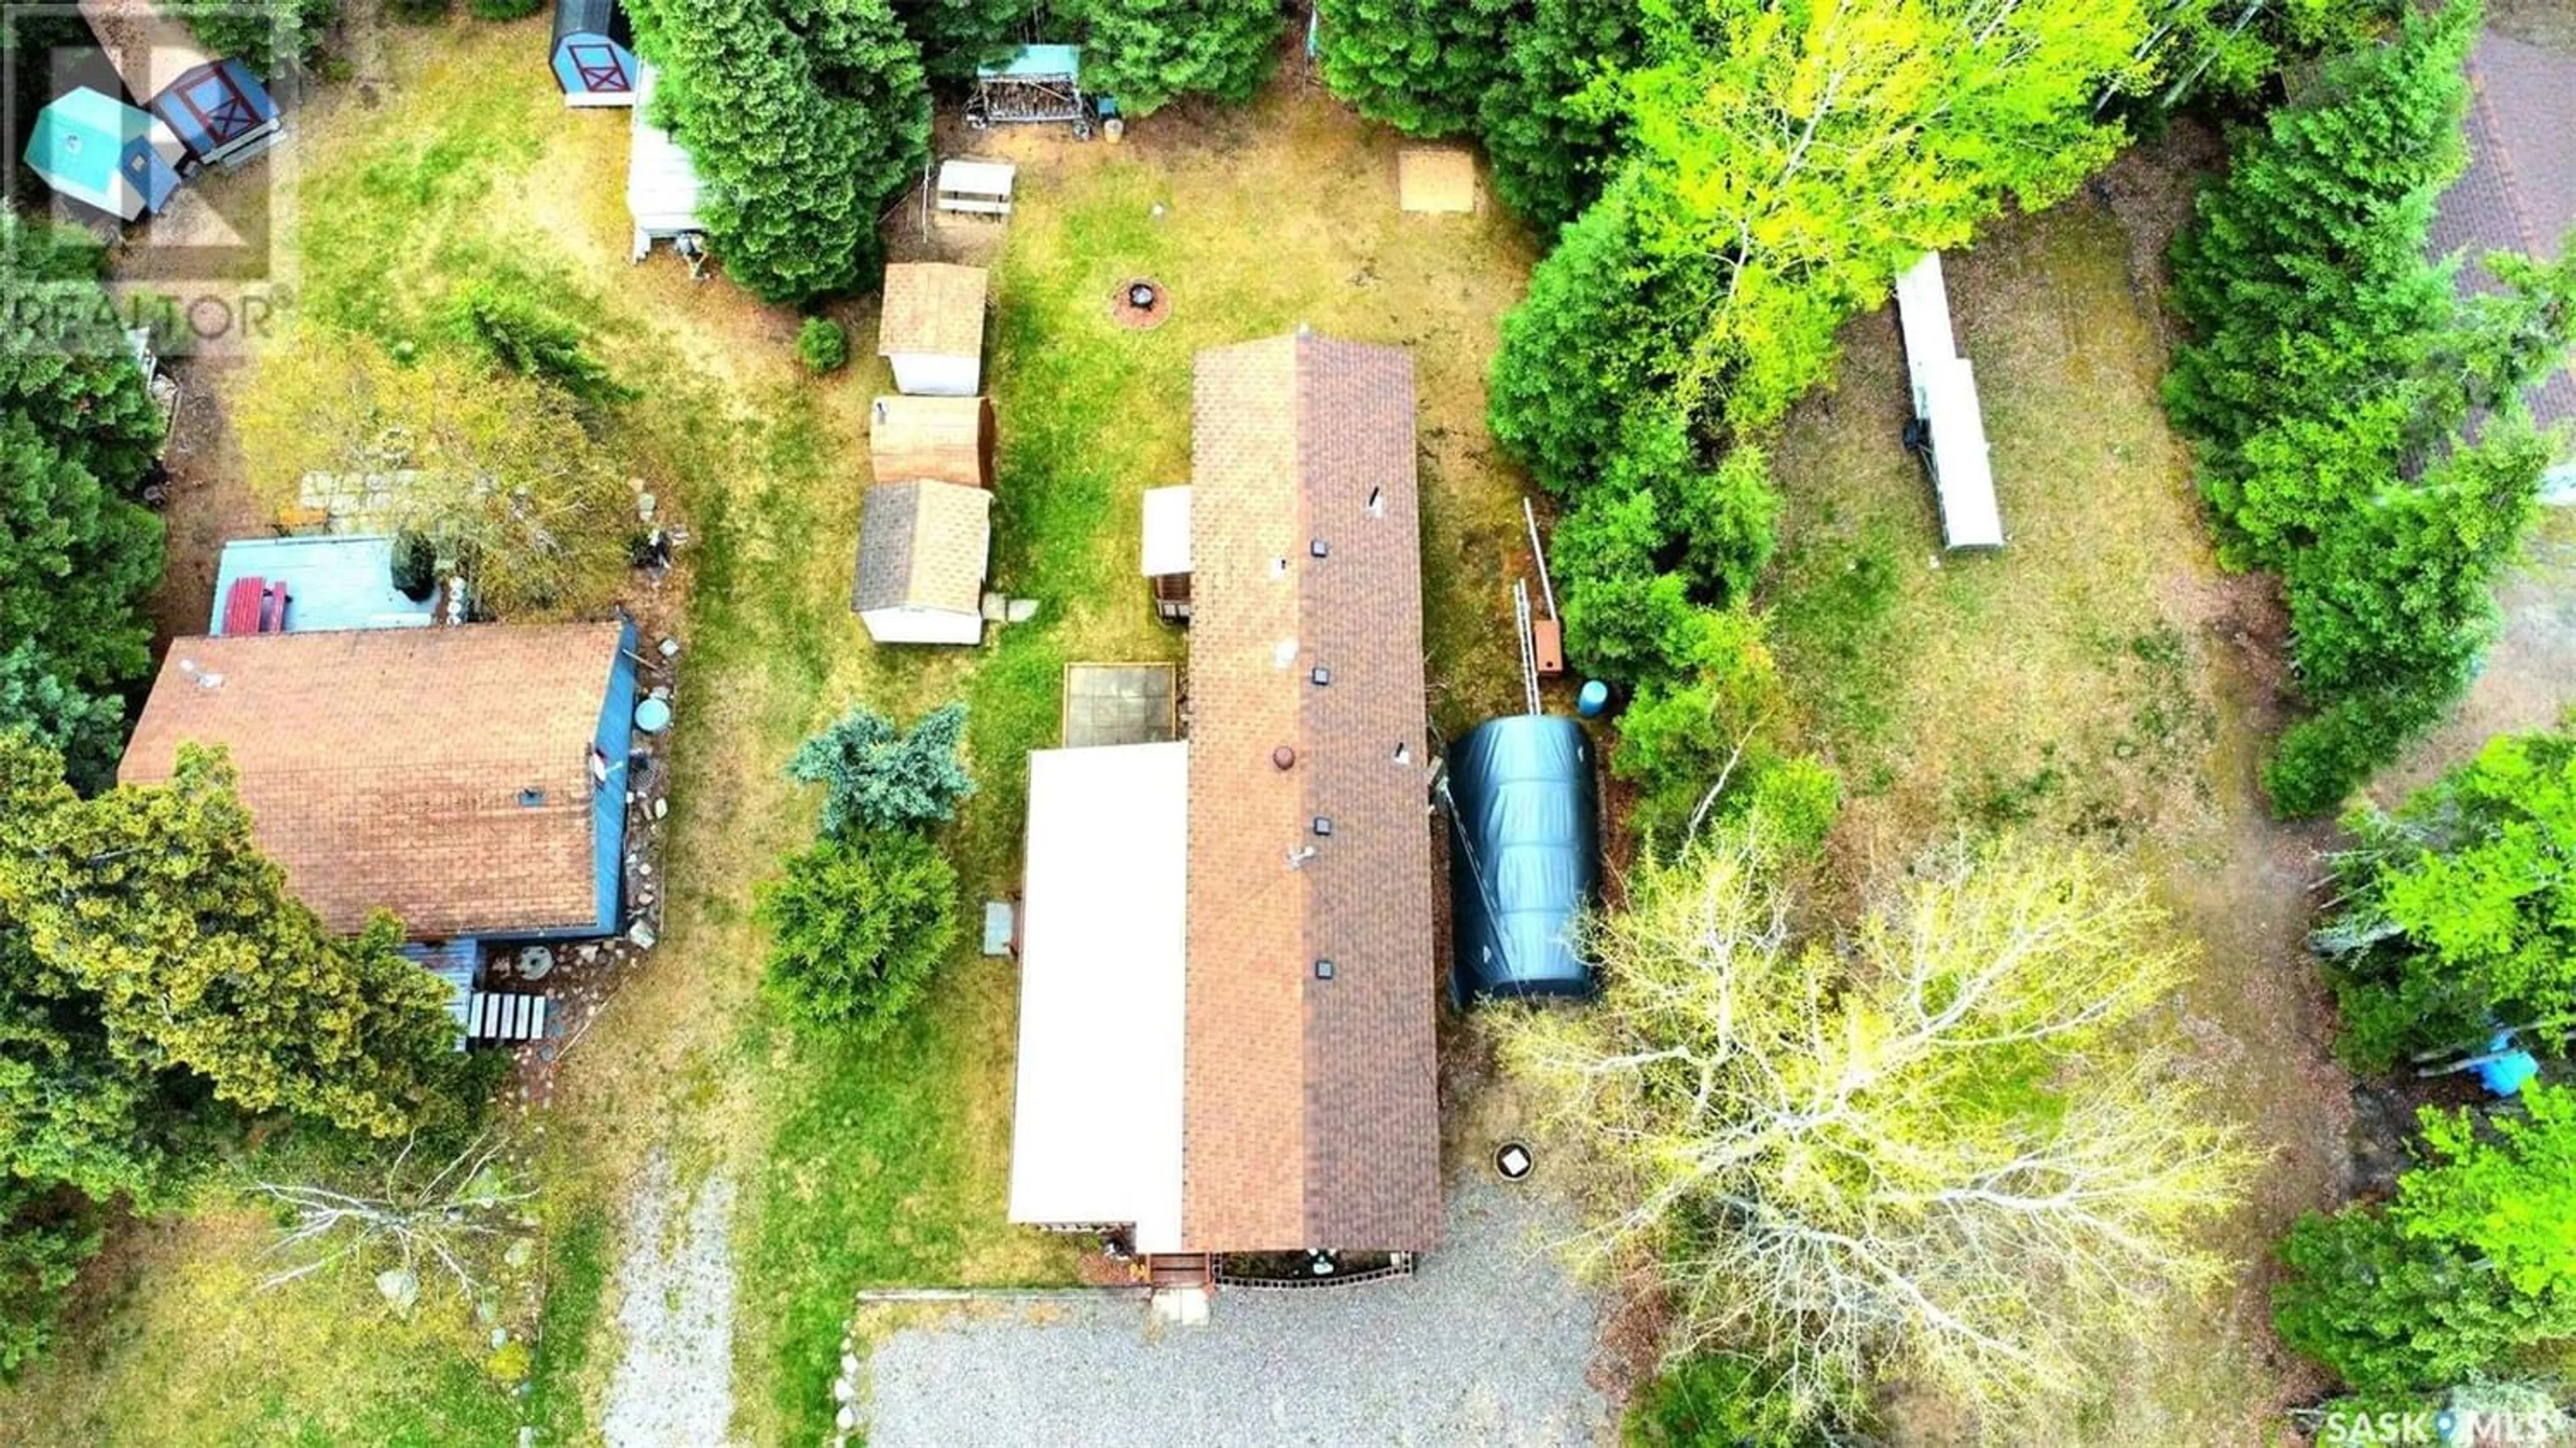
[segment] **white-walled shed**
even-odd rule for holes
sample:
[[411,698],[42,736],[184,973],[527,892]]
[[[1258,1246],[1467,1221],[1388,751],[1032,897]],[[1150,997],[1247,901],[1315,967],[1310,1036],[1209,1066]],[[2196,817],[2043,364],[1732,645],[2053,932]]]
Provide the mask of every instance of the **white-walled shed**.
[[639,62],[636,100],[634,104],[627,195],[633,229],[632,259],[642,261],[655,241],[671,240],[704,230],[698,211],[704,190],[688,153],[665,131],[647,121],[658,74],[652,64]]
[[943,263],[909,263],[886,267],[880,325],[880,354],[890,360],[899,392],[912,395],[975,396],[981,392],[980,370],[988,281],[984,269]]

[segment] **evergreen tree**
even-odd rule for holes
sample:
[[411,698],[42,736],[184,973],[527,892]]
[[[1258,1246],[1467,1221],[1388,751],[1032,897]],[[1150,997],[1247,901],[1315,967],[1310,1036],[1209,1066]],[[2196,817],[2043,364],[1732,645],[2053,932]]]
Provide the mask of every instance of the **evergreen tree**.
[[973,791],[973,782],[961,759],[968,706],[957,701],[926,714],[908,731],[899,730],[890,719],[860,705],[800,746],[787,768],[792,779],[827,786],[822,826],[827,836],[847,839],[870,833],[902,831],[952,819],[958,801]]
[[2165,382],[2168,412],[2194,443],[2199,483],[2217,522],[2224,561],[2279,571],[2289,598],[2301,696],[2315,711],[2286,732],[2265,773],[2274,808],[2293,815],[2331,809],[2459,698],[2495,626],[2490,585],[2518,552],[2551,449],[2529,429],[2517,394],[2561,359],[2576,334],[2576,263],[2541,264],[2503,254],[2481,259],[2502,290],[2464,303],[2455,299],[2453,266],[2425,257],[2434,204],[2462,167],[2463,60],[2481,18],[2476,0],[2455,0],[2432,13],[2406,9],[2393,40],[2340,58],[2262,129],[2241,138],[2225,180],[2202,196],[2195,225],[2176,239],[2172,298],[2193,331]]
[[2471,1112],[2424,1111],[2425,1159],[2401,1177],[2394,1202],[2304,1218],[2282,1248],[2290,1278],[2275,1293],[2275,1321],[2286,1343],[2330,1366],[2350,1387],[2364,1391],[2440,1390],[2470,1376],[2504,1372],[2524,1348],[2576,1335],[2576,1091],[2535,1082],[2522,1093],[2527,1115],[2481,1121]]
[[861,1040],[874,1040],[890,1028],[918,999],[957,933],[957,884],[953,869],[925,838],[901,833],[824,841],[787,859],[783,879],[764,885],[757,900],[760,917],[773,933],[766,980],[788,1014],[806,1024],[850,1032]]
[[9,213],[0,216],[0,306],[0,414],[20,415],[63,456],[121,498],[135,495],[160,449],[164,425],[102,283],[106,256],[96,242],[77,229],[30,222]]
[[1507,32],[1503,67],[1479,104],[1478,123],[1499,197],[1544,237],[1552,238],[1599,195],[1623,136],[1624,119],[1616,103],[1617,79],[1643,58],[1639,9],[1624,3],[1600,4],[1590,0],[1534,0]]
[[1202,94],[1233,103],[1248,101],[1267,77],[1275,61],[1282,25],[1277,0],[1073,0],[1072,8],[1085,23],[1084,82],[1087,91],[1114,96],[1126,114],[1142,118],[1183,95]]
[[887,202],[916,181],[930,142],[930,102],[920,50],[883,0],[652,0],[637,7],[640,37],[665,70],[656,101],[707,186],[702,216],[714,251],[729,273],[765,302],[799,304],[873,284],[883,267],[877,220]]
[[1417,136],[1446,136],[1466,130],[1477,122],[1486,93],[1502,78],[1505,68],[1505,37],[1527,7],[1527,0],[1318,0],[1321,71],[1329,88],[1365,115]]
[[103,784],[119,747],[123,705],[114,695],[144,671],[150,631],[139,605],[163,572],[161,520],[131,500],[159,448],[163,424],[99,284],[103,254],[82,235],[0,214],[0,389],[0,732],[28,728],[69,754],[77,781],[91,789]]
[[[2192,342],[2177,352],[2165,387],[2176,425],[2197,441],[2203,485],[2222,523],[2250,561],[2277,563],[2277,544],[2315,536],[2304,508],[2326,511],[2377,485],[2385,470],[2365,467],[2327,497],[2319,487],[2281,488],[2245,456],[2247,442],[2289,417],[2328,419],[2352,413],[2359,399],[2409,383],[2450,315],[2451,279],[2424,256],[2433,208],[2464,162],[2460,122],[2466,91],[2461,65],[2478,25],[2478,6],[2461,0],[2429,15],[2408,15],[2397,43],[2369,46],[2328,66],[2316,85],[2238,144],[2224,181],[2201,195],[2195,221],[2174,242],[2170,300],[2192,331]],[[2389,404],[2411,416],[2410,398]]]
[[934,81],[971,80],[979,66],[1000,61],[1014,46],[1031,37],[1028,32],[1040,13],[1039,0],[894,0],[894,11],[919,48],[927,75]]
[[0,737],[0,809],[12,822],[0,844],[0,912],[24,930],[27,952],[46,977],[93,1000],[111,1057],[129,1073],[189,1072],[204,1079],[217,1097],[250,1111],[287,1110],[372,1136],[395,1136],[453,1111],[442,1091],[454,1041],[445,986],[397,953],[401,928],[383,914],[356,940],[334,940],[307,908],[287,894],[282,871],[255,850],[229,765],[218,755],[183,747],[176,776],[165,786],[124,786],[82,801],[60,779],[60,759],[18,737]]

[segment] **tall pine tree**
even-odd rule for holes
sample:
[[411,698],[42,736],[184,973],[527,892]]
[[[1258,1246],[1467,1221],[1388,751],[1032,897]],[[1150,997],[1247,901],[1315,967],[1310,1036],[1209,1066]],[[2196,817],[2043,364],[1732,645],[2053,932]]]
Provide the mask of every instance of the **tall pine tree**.
[[176,1070],[204,1079],[216,1096],[250,1112],[286,1110],[371,1136],[393,1136],[445,1116],[455,1105],[444,1094],[453,1038],[445,986],[397,953],[401,928],[385,915],[354,940],[335,939],[286,888],[282,870],[257,852],[226,761],[183,747],[176,776],[165,786],[124,786],[83,801],[60,780],[60,760],[18,735],[0,735],[0,812],[11,824],[0,844],[0,915],[15,923],[42,978],[93,1001],[110,1055],[126,1071],[144,1078]]
[[1113,95],[1127,115],[1146,116],[1184,95],[1201,94],[1237,104],[1250,99],[1273,67],[1283,23],[1275,0],[1073,0],[1069,6],[1085,24],[1084,85],[1090,92]]
[[765,302],[800,304],[874,284],[883,266],[877,222],[886,203],[914,182],[929,147],[930,102],[920,50],[885,0],[651,0],[636,7],[644,49],[665,68],[656,102],[707,185],[702,211],[712,248],[730,275]]
[[1418,136],[1444,136],[1464,131],[1476,123],[1485,95],[1504,75],[1506,34],[1527,7],[1526,0],[1317,0],[1322,70],[1327,86],[1366,115]]

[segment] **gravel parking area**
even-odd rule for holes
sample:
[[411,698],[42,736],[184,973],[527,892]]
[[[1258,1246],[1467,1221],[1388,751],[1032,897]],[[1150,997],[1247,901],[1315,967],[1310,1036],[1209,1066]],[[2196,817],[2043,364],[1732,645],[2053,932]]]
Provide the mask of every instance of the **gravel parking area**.
[[1135,1301],[1086,1302],[895,1332],[873,1351],[864,1398],[864,1437],[873,1448],[972,1445],[1278,1444],[1537,1445],[1612,1443],[1616,1436],[1606,1400],[1586,1382],[1604,1302],[1571,1280],[1542,1244],[1565,1227],[1538,1194],[1481,1181],[1451,1195],[1445,1243],[1410,1280],[1301,1291],[1222,1290],[1205,1328],[1153,1330]]

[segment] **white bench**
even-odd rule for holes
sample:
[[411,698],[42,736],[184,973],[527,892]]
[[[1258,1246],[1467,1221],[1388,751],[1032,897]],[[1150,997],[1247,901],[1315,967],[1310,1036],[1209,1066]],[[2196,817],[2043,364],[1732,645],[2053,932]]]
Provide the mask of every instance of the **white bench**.
[[1007,217],[1012,209],[1016,167],[1008,163],[961,160],[942,161],[938,172],[935,201],[939,212]]

